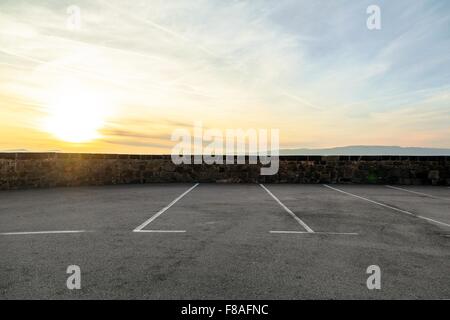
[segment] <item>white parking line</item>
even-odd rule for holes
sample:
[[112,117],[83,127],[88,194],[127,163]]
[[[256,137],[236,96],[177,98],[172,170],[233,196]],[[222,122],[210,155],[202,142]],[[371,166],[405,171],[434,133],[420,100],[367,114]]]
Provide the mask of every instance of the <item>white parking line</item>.
[[304,222],[297,216],[288,208],[273,194],[262,184],[259,184],[277,203],[288,213],[305,229],[308,233],[314,233],[314,231]]
[[144,227],[145,227],[157,218],[171,207],[182,198],[200,184],[198,183],[195,184],[195,185],[191,187],[186,191],[179,196],[168,205],[159,211],[154,215],[143,223],[133,230],[133,232],[141,232]]
[[269,231],[269,233],[278,234],[313,234],[338,235],[358,235],[358,233],[349,233],[331,232],[314,232],[296,231]]
[[447,224],[433,219],[419,215],[417,215],[417,217],[422,219],[427,220],[434,223],[442,225],[449,227],[450,227],[450,224]]
[[436,196],[431,195],[424,193],[414,191],[402,188],[389,185],[386,185],[386,187],[402,191],[410,193],[424,196],[437,199],[446,200],[450,200],[449,198],[444,198]]
[[64,231],[42,231],[22,232],[10,232],[0,233],[0,235],[28,235],[47,234],[62,234],[79,233],[83,233],[88,231],[82,230],[66,230]]
[[139,230],[134,232],[145,233],[184,233],[187,231],[185,230]]
[[363,197],[344,191],[337,188],[335,188],[325,184],[323,184],[323,186],[344,194],[363,200],[388,208],[392,210],[396,211],[419,218],[438,224],[450,227],[450,224],[449,224],[419,215],[416,215],[408,211],[399,209],[379,202]]

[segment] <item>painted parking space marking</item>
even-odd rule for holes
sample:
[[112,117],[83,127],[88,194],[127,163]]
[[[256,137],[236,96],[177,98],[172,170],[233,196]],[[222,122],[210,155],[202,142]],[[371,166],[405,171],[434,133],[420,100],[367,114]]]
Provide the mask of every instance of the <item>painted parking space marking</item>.
[[[159,211],[150,218],[134,229],[133,232],[143,232],[142,228],[144,228],[161,215],[165,212],[176,203],[180,200],[191,191],[199,185],[199,183],[197,183],[184,192],[165,207]],[[158,231],[161,232],[161,230]]]
[[185,230],[139,230],[134,232],[143,233],[184,233],[187,231]]
[[289,215],[290,215],[309,233],[314,233],[314,231],[303,221],[296,215],[278,199],[275,195],[262,184],[258,184],[280,205]]
[[31,235],[50,234],[67,234],[80,233],[89,232],[91,231],[81,230],[62,230],[60,231],[39,231],[19,232],[6,232],[0,233],[0,235]]
[[412,216],[418,218],[432,222],[436,224],[442,225],[450,228],[450,224],[449,224],[423,216],[414,214],[414,213],[404,210],[382,203],[351,193],[344,191],[334,187],[328,186],[330,185],[323,184],[323,186],[338,192],[369,202],[386,208]]
[[419,195],[424,196],[435,199],[446,200],[450,200],[449,198],[445,198],[432,195],[420,192],[410,190],[403,188],[398,187],[389,185],[384,185],[387,187],[393,189]]
[[359,235],[358,233],[354,233],[350,232],[346,233],[347,232],[340,233],[342,232],[314,232],[298,231],[269,231],[269,233],[278,234],[314,234],[333,235]]

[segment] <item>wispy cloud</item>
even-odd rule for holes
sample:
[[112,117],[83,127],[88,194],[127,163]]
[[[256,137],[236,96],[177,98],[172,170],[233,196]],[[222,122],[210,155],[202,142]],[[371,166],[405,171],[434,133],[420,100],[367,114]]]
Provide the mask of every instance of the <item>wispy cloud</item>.
[[[194,120],[202,120],[207,127],[249,127],[282,128],[282,145],[303,144],[312,147],[355,144],[390,144],[392,139],[411,145],[415,141],[426,146],[450,146],[447,132],[442,126],[442,119],[449,115],[448,100],[438,102],[432,99],[447,94],[450,83],[450,61],[445,53],[450,51],[450,4],[445,1],[377,1],[382,10],[382,31],[369,31],[366,27],[366,7],[374,1],[312,1],[300,0],[268,1],[161,0],[132,2],[128,1],[82,0],[76,3],[81,9],[82,26],[79,32],[69,31],[66,26],[67,10],[72,1],[43,0],[39,1],[16,0],[0,2],[0,123],[7,123],[8,134],[14,133],[14,122],[27,110],[27,120],[18,125],[16,131],[28,127],[34,138],[17,140],[17,147],[35,148],[36,141],[44,148],[52,148],[54,142],[49,134],[38,134],[40,119],[46,116],[46,98],[58,84],[68,79],[75,79],[91,89],[107,96],[113,102],[102,132],[105,138],[88,147],[116,151],[110,144],[136,147],[127,151],[152,150],[165,147],[164,141],[174,127],[191,125]],[[411,131],[426,133],[428,138],[414,140]],[[379,124],[390,128],[389,137]],[[360,134],[366,127],[371,132]]]

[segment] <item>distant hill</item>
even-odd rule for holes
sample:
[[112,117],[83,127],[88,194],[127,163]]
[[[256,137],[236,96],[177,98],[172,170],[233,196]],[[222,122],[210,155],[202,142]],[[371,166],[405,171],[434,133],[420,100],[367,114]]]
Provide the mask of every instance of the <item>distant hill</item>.
[[[435,148],[413,147],[387,146],[345,146],[343,147],[339,147],[316,149],[308,148],[286,149],[280,149],[280,155],[391,155],[414,156],[450,156],[450,148]],[[0,152],[37,152],[25,149],[9,149],[7,150],[0,150]],[[46,150],[38,152],[62,152],[59,150]]]
[[3,149],[5,150],[0,150],[0,152],[11,153],[25,153],[42,152],[60,152],[60,150],[54,149],[49,150],[35,151],[27,149]]
[[296,149],[280,149],[280,155],[383,155],[428,156],[441,156],[443,155],[450,156],[450,149],[442,148],[405,147],[394,146],[343,146],[345,147],[340,147],[317,149],[302,148]]
[[6,149],[4,150],[0,150],[0,152],[9,152],[13,153],[20,152],[30,152],[29,150],[25,149]]

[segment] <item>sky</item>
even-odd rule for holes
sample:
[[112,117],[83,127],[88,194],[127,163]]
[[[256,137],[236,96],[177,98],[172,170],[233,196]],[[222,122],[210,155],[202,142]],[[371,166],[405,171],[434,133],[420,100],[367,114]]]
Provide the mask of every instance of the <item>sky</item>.
[[[450,148],[450,2],[445,0],[349,1],[307,0],[264,1],[228,0],[115,1],[99,0],[78,1],[52,0],[0,0],[0,150],[130,153],[169,153],[174,144],[169,138],[176,128],[190,128],[200,120],[205,128],[230,129],[279,129],[281,148],[320,148],[353,145],[388,145]],[[381,30],[368,30],[366,23],[369,16],[365,10],[371,5],[378,5],[381,11]]]

